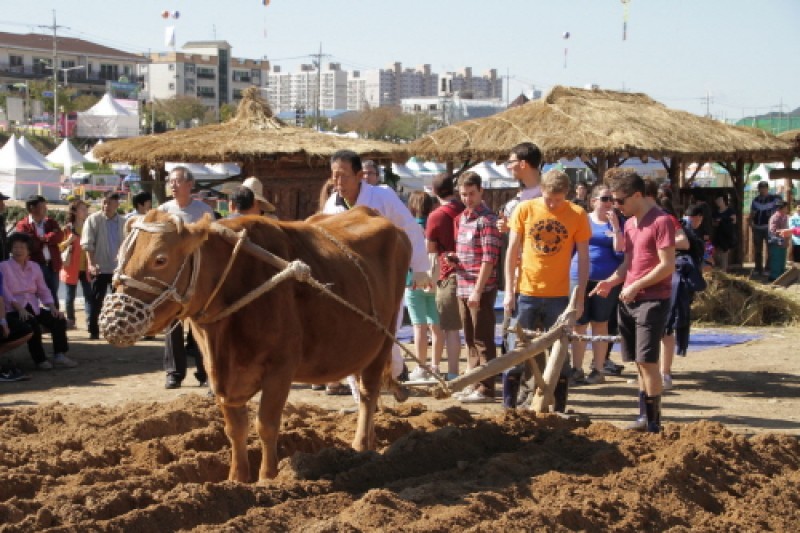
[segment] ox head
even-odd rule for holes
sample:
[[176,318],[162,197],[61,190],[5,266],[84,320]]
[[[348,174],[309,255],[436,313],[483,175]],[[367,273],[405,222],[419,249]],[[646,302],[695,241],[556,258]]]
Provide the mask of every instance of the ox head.
[[100,331],[111,344],[119,346],[133,345],[142,336],[162,331],[176,319],[186,317],[191,310],[192,298],[200,266],[199,248],[208,235],[210,222],[208,218],[194,224],[186,225],[177,217],[152,209],[145,217],[129,221],[127,225],[127,236],[120,250],[117,269],[114,275],[114,293],[106,297],[100,316]]

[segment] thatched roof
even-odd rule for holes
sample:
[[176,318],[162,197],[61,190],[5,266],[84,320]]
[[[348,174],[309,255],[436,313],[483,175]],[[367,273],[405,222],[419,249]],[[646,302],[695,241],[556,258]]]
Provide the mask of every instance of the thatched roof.
[[793,144],[794,148],[796,154],[800,154],[800,129],[795,129],[793,130],[789,130],[778,134],[778,137],[784,140],[788,141]]
[[317,132],[311,129],[290,126],[275,117],[266,101],[262,99],[256,87],[245,89],[235,117],[225,123],[107,142],[95,149],[94,155],[103,162],[127,162],[131,164],[160,165],[167,161],[178,162],[220,162],[233,161],[240,162],[259,159],[278,159],[289,156],[304,158],[310,163],[323,163],[337,150],[350,148],[364,157],[383,159],[392,157],[402,147],[384,142],[346,138]]
[[781,160],[792,147],[790,143],[758,129],[728,125],[686,112],[670,109],[644,94],[582,89],[556,86],[544,98],[488,117],[444,127],[406,146],[409,154],[441,160],[497,160],[506,158],[511,147],[519,143],[529,141],[539,145],[547,162],[562,158],[635,157],[651,158],[676,157],[692,161],[731,161],[740,158],[756,161]]

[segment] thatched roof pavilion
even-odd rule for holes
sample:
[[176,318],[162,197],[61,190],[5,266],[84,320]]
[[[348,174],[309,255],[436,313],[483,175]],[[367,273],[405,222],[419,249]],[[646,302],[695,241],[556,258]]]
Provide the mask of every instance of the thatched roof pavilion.
[[164,162],[237,162],[242,168],[242,177],[256,176],[264,183],[266,196],[277,208],[279,217],[286,219],[304,218],[316,211],[319,190],[329,175],[329,157],[339,149],[352,149],[365,158],[386,162],[404,152],[400,146],[378,141],[346,138],[317,132],[311,129],[290,126],[275,117],[266,101],[262,99],[257,88],[245,89],[235,117],[228,122],[108,142],[96,148],[94,155],[103,162],[124,162],[140,166],[142,176],[146,177],[149,169],[156,168],[161,179],[164,175]]
[[505,159],[510,148],[521,142],[532,141],[541,148],[546,161],[580,157],[601,176],[607,164],[612,166],[629,157],[689,162],[723,161],[730,162],[740,160],[752,162],[781,160],[791,148],[789,143],[761,130],[730,125],[682,111],[670,109],[644,94],[556,86],[545,97],[491,116],[442,128],[410,144],[406,149],[413,155],[451,161]]

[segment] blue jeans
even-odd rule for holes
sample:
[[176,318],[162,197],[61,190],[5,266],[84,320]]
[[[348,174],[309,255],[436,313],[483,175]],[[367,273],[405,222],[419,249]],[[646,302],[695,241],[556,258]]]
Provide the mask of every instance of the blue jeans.
[[[88,325],[92,309],[92,291],[91,284],[87,279],[85,270],[79,273],[79,282],[81,287],[81,291],[84,298],[84,308]],[[66,316],[69,321],[75,322],[75,302],[78,284],[66,284]]]
[[54,305],[57,310],[60,306],[58,292],[60,281],[58,273],[54,272],[50,266],[51,265],[39,263],[39,265],[42,271],[45,283],[50,290],[54,301]]
[[[524,295],[519,295],[517,299],[516,316],[517,323],[523,328],[533,330],[539,328],[546,330],[550,329],[569,304],[569,297],[536,297]],[[524,363],[513,367],[503,372],[503,396],[504,406],[510,408],[515,407],[517,393],[524,369]],[[568,378],[571,370],[570,360],[568,356],[560,373],[561,377]]]

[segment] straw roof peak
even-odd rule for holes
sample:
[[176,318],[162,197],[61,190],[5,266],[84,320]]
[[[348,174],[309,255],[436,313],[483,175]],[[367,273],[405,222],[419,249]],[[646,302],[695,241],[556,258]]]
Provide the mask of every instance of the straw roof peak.
[[259,129],[280,129],[287,125],[276,117],[268,103],[260,94],[260,89],[257,87],[249,87],[242,92],[242,99],[238,106],[236,114],[231,121],[240,123],[248,127]]

